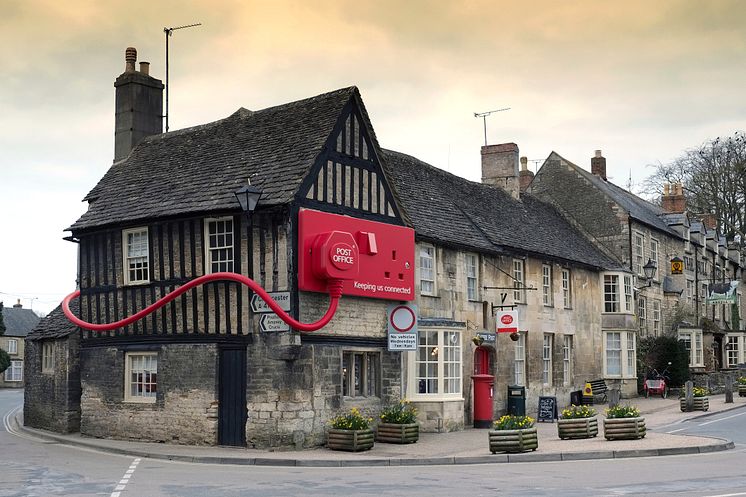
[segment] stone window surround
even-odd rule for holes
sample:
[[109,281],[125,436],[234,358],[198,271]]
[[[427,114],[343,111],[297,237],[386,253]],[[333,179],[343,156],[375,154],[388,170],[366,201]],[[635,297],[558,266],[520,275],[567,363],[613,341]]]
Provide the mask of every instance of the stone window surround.
[[[124,386],[124,402],[133,403],[143,403],[150,404],[156,402],[157,395],[147,396],[131,395],[131,389],[132,383],[131,379],[132,371],[132,363],[135,357],[156,357],[156,368],[155,373],[158,374],[157,368],[158,364],[158,352],[142,351],[126,351],[124,354],[125,377]],[[152,383],[157,387],[158,384],[156,375],[156,381]]]
[[[636,378],[635,356],[636,354],[636,333],[625,330],[605,330],[603,338],[603,369],[605,378],[630,379]],[[609,373],[609,353],[613,351],[619,351],[619,359],[620,373]],[[608,349],[610,335],[619,335],[619,348]],[[631,336],[632,340],[631,348],[628,343]],[[632,361],[630,361],[629,353],[633,354]]]
[[[150,244],[148,227],[136,227],[122,230],[122,249],[123,261],[122,265],[123,273],[123,285],[138,285],[150,283],[150,265],[149,248]],[[130,256],[129,252],[130,248],[129,239],[129,235],[141,235],[144,233],[145,244],[145,255]],[[142,270],[147,277],[139,279],[133,279],[130,272],[137,272]],[[136,259],[144,260],[144,264],[139,268],[131,266],[131,258],[133,261]]]
[[41,369],[42,373],[53,373],[55,369],[55,342],[51,340],[46,340],[41,342]]
[[[420,244],[419,251],[419,262],[418,267],[419,271],[420,293],[421,295],[432,296],[437,296],[437,255],[435,246],[431,244]],[[423,276],[423,261],[429,259],[431,263],[431,267],[425,269],[429,269],[432,273],[430,278]],[[426,289],[422,282],[431,283],[432,287],[431,289]]]
[[[381,349],[373,348],[357,348],[346,348],[340,351],[340,369],[342,376],[342,394],[345,399],[372,398],[380,398],[381,394]],[[360,387],[361,395],[354,395],[354,378],[354,362],[350,370],[345,370],[346,360],[349,356],[354,361],[354,356],[360,356],[362,360],[362,368],[360,376],[360,380],[362,384]],[[373,392],[369,394],[370,390],[370,385],[369,370],[371,363],[375,373]]]

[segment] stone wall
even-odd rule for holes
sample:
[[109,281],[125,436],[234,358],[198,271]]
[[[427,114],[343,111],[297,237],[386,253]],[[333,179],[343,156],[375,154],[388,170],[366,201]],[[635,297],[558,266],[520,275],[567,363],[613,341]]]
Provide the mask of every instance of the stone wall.
[[81,349],[82,414],[80,432],[86,436],[133,440],[203,445],[213,445],[217,443],[217,393],[217,346],[213,344],[167,344],[156,346],[147,346],[147,351],[158,351],[158,391],[155,403],[124,402],[125,376],[125,352],[145,352],[145,347],[93,347]]
[[[79,335],[74,333],[64,339],[27,341],[26,347],[24,375],[27,379],[24,398],[24,425],[64,433],[79,432],[81,419],[80,398],[81,392],[80,373]],[[42,372],[42,347],[44,343],[54,343],[54,370],[50,372]]]

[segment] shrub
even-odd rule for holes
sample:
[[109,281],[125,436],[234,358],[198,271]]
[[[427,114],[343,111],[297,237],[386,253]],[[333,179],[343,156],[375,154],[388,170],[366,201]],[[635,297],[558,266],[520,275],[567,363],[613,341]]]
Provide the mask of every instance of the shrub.
[[408,401],[402,400],[395,404],[387,407],[382,410],[380,417],[381,422],[385,423],[402,424],[411,424],[416,422],[417,409],[412,406]]
[[746,377],[744,377],[742,376],[737,379],[738,384],[741,385],[746,385]]
[[372,418],[367,418],[362,415],[358,408],[352,408],[348,413],[339,415],[336,417],[330,420],[330,424],[333,429],[358,430],[369,429]]
[[[666,382],[670,386],[681,386],[690,378],[689,369],[689,354],[683,342],[674,337],[664,336],[648,337],[638,340],[637,351],[638,391],[642,393],[645,374],[653,368],[662,373],[667,367],[670,380]],[[670,367],[667,362],[671,362]]]
[[606,409],[606,416],[611,419],[616,418],[630,418],[639,417],[640,413],[638,408],[630,405],[618,405],[611,408]]
[[578,406],[573,404],[569,408],[563,409],[561,415],[562,419],[568,419],[589,418],[595,416],[597,413],[594,408],[583,405]]
[[494,430],[510,430],[525,429],[533,427],[535,420],[528,416],[506,415],[500,418],[493,423]]

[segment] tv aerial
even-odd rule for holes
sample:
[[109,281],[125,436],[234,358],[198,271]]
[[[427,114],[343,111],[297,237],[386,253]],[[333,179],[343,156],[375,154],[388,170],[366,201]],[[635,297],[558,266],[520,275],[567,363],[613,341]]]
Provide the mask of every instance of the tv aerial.
[[480,113],[475,112],[473,117],[482,118],[483,120],[484,129],[484,133],[485,147],[487,144],[487,136],[486,121],[486,117],[494,113],[510,110],[510,108],[502,108],[494,110]]

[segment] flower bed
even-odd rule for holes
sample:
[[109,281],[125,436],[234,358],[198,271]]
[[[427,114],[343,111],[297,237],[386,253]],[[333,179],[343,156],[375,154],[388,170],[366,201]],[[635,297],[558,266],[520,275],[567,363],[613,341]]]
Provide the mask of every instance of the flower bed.
[[604,426],[604,435],[607,440],[630,439],[640,439],[645,437],[646,433],[645,418],[640,416],[639,408],[629,405],[618,405],[606,410],[606,417],[603,422]]
[[561,416],[557,423],[558,431],[558,435],[560,439],[578,439],[595,437],[598,433],[598,421],[595,409],[585,405],[578,406],[572,405],[562,411]]
[[692,405],[688,407],[685,395],[680,397],[680,408],[682,412],[688,412],[698,410],[705,411],[709,411],[709,392],[707,388],[703,387],[693,387],[692,392],[693,394]]
[[327,438],[327,447],[333,450],[356,451],[368,450],[374,446],[374,434],[370,427],[371,418],[365,418],[357,408],[352,408],[348,413],[337,416],[330,421],[330,427]]

